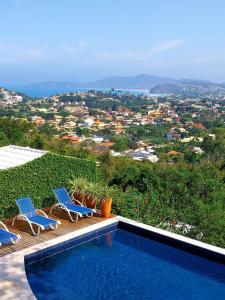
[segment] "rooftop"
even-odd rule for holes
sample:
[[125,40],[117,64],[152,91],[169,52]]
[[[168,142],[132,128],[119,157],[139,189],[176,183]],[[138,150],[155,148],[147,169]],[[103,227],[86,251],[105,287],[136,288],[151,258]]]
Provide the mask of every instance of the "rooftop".
[[22,146],[8,145],[10,146],[1,147],[0,150],[0,170],[6,169],[24,164],[35,159],[40,157],[47,153],[48,152],[40,150],[29,148],[31,147],[20,147]]

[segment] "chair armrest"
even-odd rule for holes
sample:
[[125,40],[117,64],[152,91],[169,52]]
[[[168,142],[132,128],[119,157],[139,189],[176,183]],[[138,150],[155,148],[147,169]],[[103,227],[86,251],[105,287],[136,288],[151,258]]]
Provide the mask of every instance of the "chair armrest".
[[47,218],[48,218],[47,214],[42,210],[40,209],[36,209],[36,212],[40,212],[42,214]]
[[9,231],[5,224],[4,223],[0,221],[0,225],[7,231]]
[[79,200],[75,199],[73,200],[81,206],[84,207],[84,206]]
[[70,196],[72,201],[77,202],[80,206],[84,207],[84,205],[78,200],[74,197],[74,194],[71,194]]

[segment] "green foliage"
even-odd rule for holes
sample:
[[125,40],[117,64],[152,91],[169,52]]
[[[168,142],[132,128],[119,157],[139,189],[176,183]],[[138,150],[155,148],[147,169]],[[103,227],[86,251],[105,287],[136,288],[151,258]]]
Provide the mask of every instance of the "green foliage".
[[9,142],[6,135],[2,132],[0,132],[0,147],[7,145]]
[[113,187],[109,187],[109,186],[101,182],[92,182],[84,178],[76,178],[69,181],[70,192],[73,194],[77,193],[78,194],[82,194],[85,198],[86,196],[91,197],[89,196],[93,197],[94,201],[99,204],[102,200],[107,200],[105,199],[111,198],[114,193],[114,191]]
[[34,132],[36,131],[35,128],[32,123],[22,120],[15,120],[17,119],[2,117],[4,118],[0,118],[0,131],[1,135],[0,140],[4,138],[5,135],[5,140],[6,142],[2,144],[7,144],[7,142],[11,143],[12,144],[20,144],[27,145]]
[[223,165],[224,164],[225,156],[225,128],[219,128],[213,131],[216,137],[215,140],[211,137],[209,136],[205,137],[202,143],[202,147],[206,153],[206,156],[212,161],[218,164],[220,161]]
[[39,149],[43,149],[44,144],[43,137],[42,139],[41,135],[36,135],[36,138],[35,136],[34,140],[31,141],[30,146],[33,148]]
[[105,162],[109,164],[106,166],[108,177],[104,180],[108,180],[109,184],[116,186],[113,198],[113,205],[114,213],[120,214],[126,217],[156,226],[161,226],[160,224],[174,221],[194,226],[194,230],[184,233],[191,237],[197,238],[202,234],[201,240],[210,243],[223,247],[225,246],[225,203],[224,199],[225,191],[224,181],[225,175],[224,171],[217,168],[209,161],[204,161],[196,165],[191,165],[183,162],[170,165],[165,163],[154,165],[147,162],[136,162],[122,158],[108,158]]
[[151,142],[158,144],[159,144],[165,141],[166,137],[166,134],[172,126],[171,124],[165,124],[161,125],[151,125],[150,129],[151,133],[150,134],[150,138]]
[[81,137],[83,133],[83,132],[82,128],[78,127],[76,127],[76,132],[77,136]]
[[64,140],[60,140],[53,138],[49,140],[45,139],[43,149],[62,155],[73,156],[73,157],[82,158],[89,158],[88,155],[89,154],[87,150],[85,148],[80,145],[74,145],[72,144],[68,141]]
[[38,130],[39,132],[48,136],[52,136],[52,135],[57,133],[57,130],[52,126],[48,124],[46,124],[38,126]]
[[77,177],[79,178],[74,178],[69,181],[70,191],[71,194],[75,194],[77,193],[85,195],[89,195],[90,191],[90,188],[92,183],[86,179],[85,178],[81,178]]
[[123,151],[129,148],[129,139],[125,136],[121,136],[122,135],[118,136],[115,136],[113,140],[116,143],[113,145],[113,149],[116,151]]
[[35,206],[39,208],[49,206],[53,203],[53,199],[52,188],[59,186],[68,186],[68,180],[74,177],[84,177],[91,181],[95,181],[96,177],[96,166],[95,162],[91,161],[58,155],[48,153],[42,157],[26,164],[21,166],[6,170],[0,171],[0,219],[2,219],[14,216],[18,212],[16,206],[15,199],[19,197],[30,196],[34,202]]
[[66,95],[61,96],[59,98],[60,102],[66,102],[64,103],[68,102],[72,102],[70,103],[77,102],[81,102],[82,100],[82,99],[80,95],[68,95],[70,96]]
[[127,130],[127,134],[132,138],[137,140],[147,138],[149,138],[150,132],[150,126],[148,125],[131,125],[133,126],[129,126],[129,128]]

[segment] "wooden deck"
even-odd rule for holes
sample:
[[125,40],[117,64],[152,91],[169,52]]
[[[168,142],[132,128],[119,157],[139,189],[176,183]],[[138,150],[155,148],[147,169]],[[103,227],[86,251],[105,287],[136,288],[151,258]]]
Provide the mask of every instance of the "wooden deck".
[[[98,212],[93,217],[87,218],[83,218],[74,223],[69,220],[68,216],[63,212],[54,212],[54,215],[51,215],[45,210],[48,214],[48,216],[56,219],[61,221],[61,225],[55,230],[48,230],[42,231],[40,235],[36,236],[32,235],[31,231],[29,227],[26,222],[22,221],[16,221],[14,227],[8,224],[7,225],[8,229],[13,233],[20,234],[21,240],[17,244],[11,245],[5,245],[0,247],[0,257],[19,251],[24,249],[44,242],[66,234],[103,221],[107,219],[103,219]],[[11,223],[10,221],[6,223]]]

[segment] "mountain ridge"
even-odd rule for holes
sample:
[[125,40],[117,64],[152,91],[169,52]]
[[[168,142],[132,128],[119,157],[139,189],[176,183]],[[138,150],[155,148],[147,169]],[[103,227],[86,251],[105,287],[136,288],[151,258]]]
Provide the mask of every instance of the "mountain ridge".
[[[217,89],[225,89],[225,83],[215,83],[207,80],[193,79],[176,79],[146,74],[139,74],[135,76],[112,76],[103,78],[98,80],[85,83],[70,81],[45,81],[32,84],[21,87],[15,87],[14,89],[32,96],[48,96],[57,93],[64,93],[71,92],[83,89],[106,89],[135,90],[147,90],[154,94],[188,94],[192,95],[195,94],[204,93],[204,90]],[[193,94],[193,87],[197,89]]]
[[210,81],[206,80],[194,79],[176,79],[146,74],[139,74],[135,76],[111,76],[102,78],[98,80],[85,83],[70,81],[45,81],[27,85],[23,86],[23,88],[31,88],[50,89],[73,88],[104,88],[108,89],[112,88],[125,89],[150,89],[157,85],[164,84],[186,84],[190,83],[190,84],[213,85],[224,86],[224,84],[214,83]]

